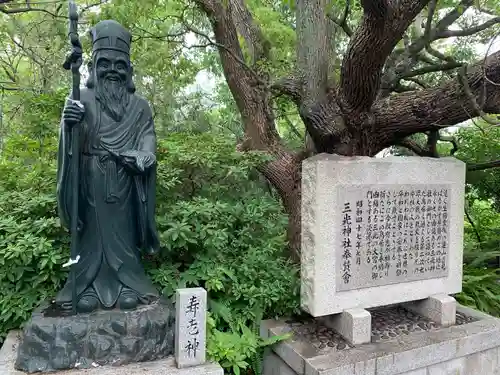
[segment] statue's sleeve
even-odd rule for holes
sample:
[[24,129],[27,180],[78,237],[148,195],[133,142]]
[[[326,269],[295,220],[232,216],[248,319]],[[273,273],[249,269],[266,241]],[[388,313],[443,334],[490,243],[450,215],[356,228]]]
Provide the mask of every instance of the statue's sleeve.
[[72,192],[71,183],[71,160],[70,156],[71,134],[65,127],[64,122],[61,118],[60,124],[57,163],[57,195],[58,211],[59,217],[63,226],[69,229],[70,227],[70,212]]
[[[156,162],[148,171],[145,175],[136,176],[136,181],[137,191],[142,208],[139,212],[140,240],[142,249],[150,254],[158,252],[160,245],[159,237],[157,232],[155,216],[156,196]],[[150,152],[156,156],[156,148],[157,144],[152,113],[149,105],[145,103],[144,113],[141,119],[140,131],[138,139],[138,150],[143,151]]]
[[154,122],[151,109],[146,102],[139,136],[139,145],[138,149],[141,151],[147,151],[153,153],[156,157],[156,145],[157,147],[156,135],[154,127]]
[[58,210],[58,214],[62,225],[68,229],[71,229],[71,208],[73,195],[78,192],[72,184],[72,176],[73,172],[72,164],[71,149],[72,137],[71,130],[67,129],[62,118],[61,117],[59,132],[59,139],[57,159],[57,181],[56,186]]

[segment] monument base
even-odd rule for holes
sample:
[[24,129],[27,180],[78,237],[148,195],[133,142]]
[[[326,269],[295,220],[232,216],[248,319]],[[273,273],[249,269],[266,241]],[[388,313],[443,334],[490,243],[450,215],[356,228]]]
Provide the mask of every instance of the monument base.
[[277,320],[264,321],[261,328],[261,335],[265,337],[293,332],[293,339],[278,344],[265,354],[263,375],[300,375],[304,374],[327,375],[415,375],[442,374],[467,375],[500,375],[500,320],[457,304],[455,325],[445,328],[416,313],[397,306],[388,307],[371,311],[372,319],[372,335],[370,343],[354,346],[319,321],[301,322]]
[[100,311],[88,314],[79,314],[75,316],[55,317],[44,316],[45,307],[41,307],[34,312],[31,320],[27,322],[20,337],[20,341],[14,368],[28,373],[57,371],[57,370],[93,368],[97,366],[114,365],[123,365],[136,362],[151,361],[164,358],[173,354],[174,350],[175,312],[173,305],[168,301],[162,301],[149,305],[141,306],[135,310],[127,311],[116,310]]
[[[206,363],[206,364],[190,368],[178,369],[172,356],[164,359],[155,361],[130,364],[123,366],[97,366],[84,371],[72,370],[61,371],[56,373],[58,375],[77,375],[81,373],[87,375],[116,375],[120,374],[135,375],[223,375],[223,369],[218,364]],[[20,333],[12,330],[9,334],[3,346],[0,351],[0,375],[26,375],[27,373],[15,369],[14,364],[20,339]]]

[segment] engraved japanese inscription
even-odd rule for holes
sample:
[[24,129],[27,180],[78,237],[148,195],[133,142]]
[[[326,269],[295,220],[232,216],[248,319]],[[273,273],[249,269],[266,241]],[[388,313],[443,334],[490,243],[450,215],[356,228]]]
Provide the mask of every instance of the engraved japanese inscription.
[[200,333],[199,324],[199,313],[200,301],[197,295],[190,296],[188,305],[184,313],[188,316],[187,325],[187,333],[188,331],[187,343],[184,348],[188,357],[191,358],[196,358],[198,353],[200,343],[199,338]]
[[451,186],[444,184],[428,184],[426,185],[394,185],[342,186],[338,187],[337,195],[340,208],[337,220],[337,232],[335,248],[336,254],[336,291],[344,291],[368,287],[435,278],[448,277],[450,222],[449,218]]
[[206,291],[202,288],[186,288],[177,290],[176,307],[176,343],[175,354],[177,365],[180,368],[195,366],[205,363],[206,357],[206,324],[207,302]]

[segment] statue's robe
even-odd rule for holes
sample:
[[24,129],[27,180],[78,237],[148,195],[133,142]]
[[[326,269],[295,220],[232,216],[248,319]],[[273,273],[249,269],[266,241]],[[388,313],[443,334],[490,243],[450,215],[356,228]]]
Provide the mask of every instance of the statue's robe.
[[[136,293],[140,303],[149,303],[158,298],[159,294],[147,276],[141,263],[141,250],[151,254],[158,250],[159,244],[155,221],[155,201],[156,167],[152,167],[141,174],[134,174],[105,150],[112,150],[118,153],[130,150],[156,152],[156,138],[151,110],[146,100],[134,94],[130,94],[130,101],[122,120],[118,124],[104,112],[94,90],[82,89],[80,102],[86,107],[83,123],[79,125],[80,135],[79,200],[78,211],[79,223],[78,244],[79,262],[72,266],[76,271],[76,291],[79,298],[89,288],[93,287],[103,307],[110,308],[114,306],[123,288]],[[61,123],[58,158],[57,191],[59,215],[64,226],[71,229],[71,204],[75,188],[72,184],[71,141],[71,132]],[[67,282],[56,298],[56,303],[67,307],[71,306],[72,292],[72,277]]]

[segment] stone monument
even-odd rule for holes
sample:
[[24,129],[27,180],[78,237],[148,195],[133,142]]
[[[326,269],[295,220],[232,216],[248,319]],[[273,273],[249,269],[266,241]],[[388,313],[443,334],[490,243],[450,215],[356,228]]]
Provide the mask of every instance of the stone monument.
[[177,289],[176,302],[176,338],[175,357],[178,368],[186,368],[204,364],[206,360],[206,325],[207,295],[206,290],[202,288]]
[[[135,93],[130,55],[131,35],[123,26],[112,20],[101,21],[91,29],[92,55],[86,88],[80,90],[78,69],[81,64],[82,53],[76,30],[78,20],[75,3],[70,1],[70,36],[73,50],[64,66],[73,72],[73,90],[64,107],[60,130],[57,177],[57,195],[59,214],[62,224],[69,229],[72,237],[71,257],[66,266],[70,267],[69,279],[53,300],[37,309],[25,326],[21,335],[11,334],[2,351],[1,360],[9,374],[44,372],[73,369],[99,368],[98,374],[112,373],[109,366],[133,364],[123,371],[132,374],[147,368],[149,374],[222,374],[222,367],[205,362],[206,292],[201,288],[180,290],[176,307],[198,312],[188,319],[185,311],[178,313],[177,364],[174,359],[175,313],[173,303],[163,298],[148,277],[141,263],[142,254],[154,255],[160,247],[155,220],[156,161],[156,138],[152,113],[146,100]],[[132,365],[136,362],[163,360],[149,365]],[[11,352],[15,348],[17,355],[14,371]],[[190,300],[186,303],[184,295],[190,295]]]
[[[302,307],[313,316],[345,316],[348,321],[370,322],[369,313],[363,309],[391,304],[421,300],[437,295],[424,303],[453,304],[447,295],[460,292],[462,283],[463,215],[465,176],[465,164],[453,158],[439,159],[423,158],[345,158],[325,155],[305,161],[303,169],[302,295]],[[353,337],[353,344],[369,341],[370,326],[366,326],[363,337]],[[454,311],[449,310],[450,320],[444,324],[453,324]]]
[[392,375],[457,374],[499,374],[500,320],[458,305],[452,295],[461,291],[462,271],[465,164],[454,158],[389,157],[385,158],[350,157],[322,154],[304,160],[302,170],[302,215],[301,304],[310,319],[265,321],[262,327],[262,336],[296,333],[292,340],[277,345],[266,357],[264,374]]

